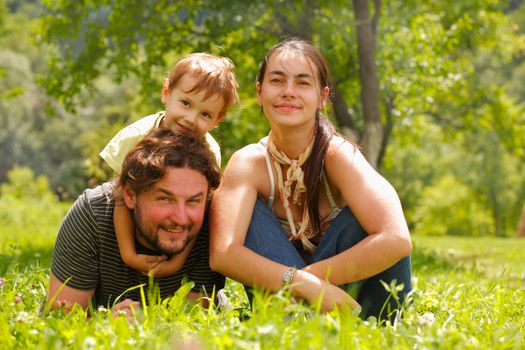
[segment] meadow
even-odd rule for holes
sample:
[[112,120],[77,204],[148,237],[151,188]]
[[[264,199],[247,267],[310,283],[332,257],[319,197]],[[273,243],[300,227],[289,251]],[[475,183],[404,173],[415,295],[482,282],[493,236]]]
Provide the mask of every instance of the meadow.
[[0,341],[3,349],[228,349],[519,349],[525,348],[525,240],[506,238],[428,237],[413,235],[414,251],[412,258],[415,290],[412,296],[412,303],[403,309],[402,317],[387,323],[337,313],[319,314],[315,307],[292,303],[286,292],[271,295],[257,294],[253,309],[249,309],[243,290],[238,283],[228,281],[226,293],[232,304],[228,307],[219,308],[212,305],[207,308],[185,301],[184,296],[190,286],[186,285],[170,299],[153,302],[137,313],[135,320],[128,322],[124,317],[112,317],[105,308],[96,309],[88,318],[84,311],[75,308],[70,314],[43,312],[50,262],[54,240],[61,218],[69,206],[47,201],[34,201],[31,205],[0,197]]

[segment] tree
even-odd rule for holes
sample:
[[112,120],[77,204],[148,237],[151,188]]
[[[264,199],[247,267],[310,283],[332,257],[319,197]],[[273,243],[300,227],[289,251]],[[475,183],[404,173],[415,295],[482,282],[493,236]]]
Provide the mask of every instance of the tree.
[[[43,175],[48,178],[53,188],[64,187],[66,191],[77,194],[84,188],[87,177],[84,170],[81,145],[75,141],[85,129],[91,127],[88,120],[79,118],[82,114],[73,115],[67,112],[51,98],[45,94],[43,90],[36,82],[39,75],[46,66],[45,54],[31,44],[31,16],[38,15],[38,6],[30,2],[9,2],[9,9],[4,0],[0,0],[0,154],[0,182],[8,181],[8,172],[18,166],[31,168],[38,176]],[[49,114],[48,106],[54,107],[54,115]],[[10,8],[17,8],[21,12],[11,13]]]
[[375,58],[375,47],[377,27],[380,11],[380,0],[374,0],[375,11],[373,20],[370,19],[368,0],[353,0],[356,23],[356,29],[357,33],[359,65],[361,88],[361,100],[365,122],[365,128],[362,142],[365,155],[374,168],[378,168],[380,162],[380,158],[383,151],[382,147],[386,146],[384,131],[380,116],[379,101],[379,86],[376,69]]
[[[416,1],[388,1],[382,8],[379,0],[374,1],[373,18],[369,19],[369,1],[354,1],[353,9],[347,1],[322,2],[310,0],[249,2],[219,0],[215,1],[197,0],[168,3],[159,0],[140,3],[128,0],[118,0],[111,3],[99,0],[80,3],[62,0],[49,3],[47,13],[41,20],[40,34],[45,41],[57,47],[46,82],[46,89],[70,106],[75,106],[75,98],[96,77],[111,70],[119,80],[133,74],[140,77],[145,97],[158,86],[158,71],[166,69],[176,56],[189,51],[205,50],[230,56],[236,64],[241,83],[241,98],[248,106],[243,116],[260,125],[251,87],[257,66],[265,51],[284,35],[295,35],[313,41],[326,55],[332,67],[334,82],[331,98],[335,117],[341,129],[361,143],[372,164],[379,168],[393,130],[422,112],[434,118],[436,123],[455,125],[442,111],[464,111],[464,97],[454,98],[459,85],[474,72],[468,59],[478,48],[488,45],[501,49],[496,36],[506,23],[503,12],[505,5],[495,0],[430,2]],[[247,137],[223,130],[229,140]],[[482,86],[469,86],[467,93],[482,90]],[[380,61],[376,80],[373,66]],[[354,93],[360,86],[362,90],[361,99]],[[456,112],[459,121],[466,116]],[[357,71],[362,72],[360,81]],[[374,55],[374,44],[378,47]],[[466,105],[466,109],[477,108]]]
[[516,236],[519,237],[525,237],[525,204],[522,209],[520,217],[518,222]]
[[[467,1],[353,1],[275,0],[251,2],[233,0],[169,2],[154,0],[142,3],[128,0],[75,2],[64,0],[45,2],[47,9],[39,21],[38,33],[31,32],[31,20],[41,13],[39,1],[0,0],[0,151],[0,181],[6,180],[6,172],[16,164],[31,167],[37,175],[47,175],[53,188],[61,185],[74,195],[84,188],[89,177],[107,180],[113,173],[101,170],[98,152],[118,129],[136,119],[161,109],[159,96],[162,79],[178,57],[189,52],[205,50],[232,58],[237,67],[241,102],[213,132],[222,146],[224,162],[238,148],[266,134],[268,127],[255,100],[255,75],[265,52],[284,35],[294,35],[309,39],[323,51],[331,66],[333,81],[329,113],[342,131],[360,143],[367,156],[395,186],[399,192],[409,220],[424,216],[424,212],[450,216],[423,197],[428,194],[437,199],[457,191],[456,200],[442,202],[469,205],[490,216],[490,234],[507,235],[515,231],[525,193],[525,180],[522,175],[525,154],[524,71],[525,45],[523,23],[525,7],[522,1],[500,2],[495,0]],[[36,81],[73,109],[74,113],[65,111],[37,85]],[[475,227],[468,223],[474,218],[458,210],[455,227]],[[363,74],[367,64],[375,64],[375,76]],[[427,225],[451,221],[438,216],[433,221],[426,217]],[[42,44],[38,49],[29,44],[31,37]],[[369,137],[372,123],[380,136]],[[370,39],[362,40],[364,27]],[[364,92],[375,85],[376,92]]]
[[[473,195],[486,212],[491,212],[494,231],[501,235],[509,233],[508,223],[517,218],[522,204],[507,186],[520,186],[514,175],[520,170],[512,167],[525,157],[525,127],[520,78],[506,88],[500,77],[520,76],[512,67],[522,65],[525,42],[517,24],[523,7],[494,0],[468,1],[349,1],[277,0],[250,2],[238,0],[167,2],[156,0],[140,3],[129,0],[75,2],[63,0],[51,2],[39,25],[39,37],[53,49],[49,73],[43,84],[47,90],[70,107],[79,107],[78,97],[86,90],[98,90],[95,79],[111,76],[117,83],[136,76],[142,89],[140,96],[143,108],[154,106],[162,77],[178,56],[193,51],[205,51],[230,56],[236,65],[240,84],[241,108],[235,109],[215,131],[227,159],[234,150],[265,135],[267,127],[256,103],[253,85],[258,65],[267,49],[287,34],[309,39],[324,52],[332,68],[331,113],[342,131],[360,143],[371,164],[393,178],[410,213],[418,207],[422,193],[437,193],[452,186],[467,187],[463,199]],[[84,155],[93,154],[104,133],[95,130],[84,144]],[[450,147],[459,147],[458,160],[453,162],[439,162]],[[442,136],[435,140],[424,133],[435,128]],[[454,177],[450,182],[440,182],[440,178],[448,170]],[[132,120],[141,114],[130,108],[132,116],[125,120]],[[399,169],[402,162],[414,168]],[[494,169],[491,176],[485,169]],[[418,158],[408,159],[414,153]]]

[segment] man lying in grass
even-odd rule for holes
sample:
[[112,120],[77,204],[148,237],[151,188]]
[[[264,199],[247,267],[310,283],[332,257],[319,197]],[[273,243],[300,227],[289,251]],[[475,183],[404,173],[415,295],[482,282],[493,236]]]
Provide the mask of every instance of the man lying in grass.
[[184,278],[195,284],[187,298],[198,299],[200,293],[210,295],[224,286],[225,277],[211,270],[208,263],[209,255],[208,228],[205,214],[210,194],[218,185],[220,180],[220,170],[210,149],[198,138],[175,134],[168,129],[158,129],[148,135],[127,154],[118,180],[114,183],[106,183],[93,189],[86,190],[75,202],[63,221],[58,234],[53,254],[48,299],[50,308],[58,308],[67,305],[66,311],[75,303],[85,308],[89,305],[111,307],[129,314],[140,299],[140,289],[135,287],[143,284],[147,290],[150,280],[146,275],[129,267],[121,260],[113,223],[114,204],[122,203],[132,211],[135,225],[136,250],[141,254],[171,256],[181,253],[187,248],[191,249],[181,269],[172,275],[152,280],[159,286],[161,298],[167,297],[176,293]]

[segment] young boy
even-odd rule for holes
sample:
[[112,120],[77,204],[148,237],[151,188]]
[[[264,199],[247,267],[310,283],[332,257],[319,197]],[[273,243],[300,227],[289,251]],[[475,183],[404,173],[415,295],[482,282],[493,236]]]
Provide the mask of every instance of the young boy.
[[[165,110],[143,118],[123,129],[112,139],[99,154],[113,170],[120,174],[122,162],[127,152],[149,132],[154,128],[168,128],[178,133],[199,135],[203,137],[215,155],[219,166],[221,161],[220,148],[208,131],[212,130],[225,115],[227,111],[237,100],[237,84],[234,72],[234,65],[228,58],[214,56],[206,53],[194,53],[183,58],[176,63],[169,77],[163,82],[161,99],[165,106]],[[182,266],[193,246],[193,241],[180,253],[167,260],[167,256],[149,256],[136,253],[134,239],[134,223],[129,211],[124,205],[115,205],[114,220],[116,234],[122,260],[129,266],[144,273],[161,277],[172,274],[179,270]]]

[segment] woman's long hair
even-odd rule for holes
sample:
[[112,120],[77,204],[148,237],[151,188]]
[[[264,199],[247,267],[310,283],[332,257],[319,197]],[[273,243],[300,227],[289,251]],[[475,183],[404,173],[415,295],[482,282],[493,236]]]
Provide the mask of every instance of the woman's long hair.
[[[310,157],[305,163],[305,185],[307,190],[306,194],[308,211],[313,229],[316,233],[320,231],[321,221],[319,213],[319,202],[321,189],[322,185],[321,180],[324,167],[325,159],[329,144],[336,131],[334,126],[328,118],[319,110],[316,111],[315,121],[314,142]],[[307,58],[317,68],[319,81],[319,96],[325,87],[330,87],[331,81],[330,74],[327,63],[323,55],[310,43],[302,39],[290,38],[281,42],[269,50],[262,63],[258,74],[257,81],[262,85],[269,58],[273,55],[284,52],[295,52]]]

